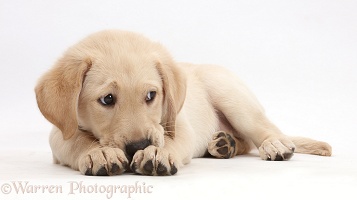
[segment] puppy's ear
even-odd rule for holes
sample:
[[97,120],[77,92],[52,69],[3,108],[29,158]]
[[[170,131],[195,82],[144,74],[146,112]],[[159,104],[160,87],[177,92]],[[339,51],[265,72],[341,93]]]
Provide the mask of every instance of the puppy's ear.
[[68,139],[74,135],[78,128],[77,112],[79,95],[81,90],[84,77],[86,73],[91,67],[91,63],[90,59],[80,60],[65,54],[65,56],[60,59],[50,71],[43,75],[43,76],[39,81],[35,89],[36,97],[39,109],[48,121],[49,121],[62,131],[64,140]]
[[162,124],[165,130],[165,134],[170,136],[171,138],[175,138],[175,132],[176,116],[180,111],[184,103],[185,98],[186,94],[186,77],[183,72],[179,69],[173,61],[169,61],[168,63],[162,63],[160,62],[156,65],[163,82],[164,100],[163,115],[162,120]]

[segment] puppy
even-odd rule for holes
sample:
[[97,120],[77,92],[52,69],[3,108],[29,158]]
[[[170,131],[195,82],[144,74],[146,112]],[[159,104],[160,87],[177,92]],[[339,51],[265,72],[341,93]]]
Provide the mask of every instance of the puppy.
[[235,75],[220,67],[208,65],[197,65],[174,62],[170,55],[164,47],[140,35],[126,31],[111,30],[94,33],[68,49],[51,70],[42,76],[35,89],[38,106],[44,117],[54,125],[49,139],[55,163],[66,165],[86,175],[118,175],[130,170],[138,174],[149,175],[173,175],[193,158],[209,155],[218,158],[228,158],[247,153],[254,147],[258,148],[261,159],[274,161],[289,160],[294,152],[330,156],[332,148],[326,143],[306,138],[285,136],[266,116],[263,109],[255,97]]

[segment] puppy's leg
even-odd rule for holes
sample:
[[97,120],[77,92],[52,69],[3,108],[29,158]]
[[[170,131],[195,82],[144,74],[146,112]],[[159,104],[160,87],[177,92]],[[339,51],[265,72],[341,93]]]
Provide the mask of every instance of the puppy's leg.
[[261,106],[255,97],[241,81],[231,73],[221,68],[213,67],[207,67],[199,74],[202,74],[201,80],[203,80],[207,92],[215,108],[223,114],[223,115],[235,130],[247,138],[252,140],[255,145],[259,150],[261,158],[265,160],[286,160],[291,158],[295,149],[295,145],[291,142],[287,136],[283,135],[279,129],[267,119]]
[[226,158],[224,159],[235,157],[233,156],[244,154],[248,152],[250,150],[249,145],[243,138],[239,138],[235,137],[231,134],[223,131],[218,131],[213,135],[213,139],[212,140],[208,145],[208,152],[213,156],[217,158]]
[[189,163],[191,159],[193,154],[193,150],[194,138],[192,138],[193,134],[193,130],[182,115],[183,115],[183,112],[180,113],[176,122],[176,131],[174,139],[165,135],[165,143],[163,147],[150,146],[142,150],[137,151],[134,155],[132,162],[130,166],[133,172],[144,175],[157,175],[159,176],[172,175],[176,174],[179,168],[185,164]]
[[50,136],[50,144],[53,154],[54,162],[65,165],[69,166],[75,170],[79,170],[82,174],[89,175],[96,175],[100,176],[107,175],[116,175],[121,174],[127,169],[128,161],[124,153],[121,149],[117,148],[105,147],[100,146],[99,142],[93,137],[88,133],[83,132],[79,131],[68,140],[63,140],[62,134],[60,130],[54,127]]

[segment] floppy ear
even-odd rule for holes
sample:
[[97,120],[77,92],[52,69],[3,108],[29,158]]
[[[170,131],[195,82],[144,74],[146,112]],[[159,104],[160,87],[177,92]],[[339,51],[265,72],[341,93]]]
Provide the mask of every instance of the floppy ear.
[[186,94],[186,78],[182,71],[177,67],[173,61],[167,63],[158,63],[157,68],[161,77],[163,82],[164,98],[164,103],[162,120],[162,124],[165,130],[165,134],[170,136],[171,138],[175,138],[175,132],[176,116],[180,111],[184,103],[185,98]]
[[68,139],[74,135],[78,128],[77,112],[79,95],[81,90],[84,77],[91,65],[91,61],[89,59],[85,60],[79,60],[67,55],[60,59],[50,71],[43,75],[43,76],[39,81],[35,89],[38,106],[44,117],[62,131],[64,140]]

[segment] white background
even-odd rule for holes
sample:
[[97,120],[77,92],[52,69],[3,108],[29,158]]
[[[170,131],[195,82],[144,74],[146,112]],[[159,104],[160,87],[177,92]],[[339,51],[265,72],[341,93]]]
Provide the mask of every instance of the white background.
[[[241,78],[253,91],[266,109],[268,115],[286,134],[305,136],[329,142],[333,148],[333,158],[296,155],[291,162],[293,170],[289,171],[289,164],[271,164],[258,160],[252,155],[227,161],[198,159],[180,171],[178,175],[165,180],[129,175],[122,179],[115,177],[110,180],[139,180],[154,181],[156,189],[155,195],[141,196],[146,198],[163,197],[171,198],[200,196],[207,198],[230,196],[247,199],[259,196],[266,198],[285,198],[303,197],[308,191],[316,197],[350,196],[355,194],[347,188],[357,185],[357,171],[355,147],[357,140],[357,1],[302,0],[296,1],[227,1],[185,1],[143,0],[139,1],[89,0],[74,1],[66,0],[57,1],[33,0],[0,0],[0,175],[0,179],[20,181],[25,179],[36,181],[36,177],[46,180],[51,178],[51,174],[62,174],[54,178],[69,182],[68,174],[80,181],[87,178],[66,168],[51,164],[51,155],[47,140],[51,126],[42,116],[38,110],[33,89],[39,76],[49,69],[56,60],[68,47],[89,34],[104,29],[123,29],[138,32],[165,45],[177,61],[216,64],[229,68]],[[12,198],[26,198],[29,196],[12,194]],[[235,174],[235,166],[239,167],[239,175]],[[259,184],[255,180],[266,180]],[[221,161],[224,171],[219,166]],[[45,197],[37,194],[36,198]],[[305,179],[298,179],[305,175]],[[66,198],[72,196],[61,195]],[[206,167],[212,165],[218,167]]]

